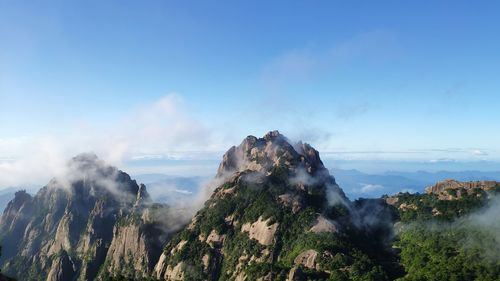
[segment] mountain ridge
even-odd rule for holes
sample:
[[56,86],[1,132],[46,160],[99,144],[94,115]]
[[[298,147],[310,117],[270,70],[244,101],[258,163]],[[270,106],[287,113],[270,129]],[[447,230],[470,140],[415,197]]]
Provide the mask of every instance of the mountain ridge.
[[[80,154],[70,160],[64,175],[53,179],[33,197],[25,191],[18,191],[8,205],[0,219],[0,235],[4,249],[2,272],[26,280],[64,281],[69,280],[238,280],[378,280],[411,280],[423,272],[411,262],[414,255],[424,262],[426,253],[415,252],[415,246],[427,242],[420,240],[430,234],[416,231],[411,226],[421,224],[425,227],[432,220],[442,220],[451,224],[454,219],[478,210],[500,190],[498,182],[466,183],[451,181],[436,184],[428,193],[420,194],[399,193],[393,196],[376,199],[349,200],[322,162],[318,151],[304,142],[293,143],[277,131],[272,131],[260,138],[249,136],[238,145],[230,148],[223,156],[215,177],[207,189],[209,197],[195,215],[163,204],[153,203],[146,188],[118,169],[107,165],[93,154]],[[494,264],[476,264],[475,268],[466,272],[475,276],[499,276]],[[463,250],[455,245],[456,239],[443,250],[454,247],[457,251]],[[459,192],[450,200],[441,195]],[[494,237],[483,236],[490,244],[496,241]],[[478,254],[481,247],[475,246],[472,256]],[[475,264],[460,259],[458,264]],[[447,241],[450,237],[445,235],[438,238]],[[439,252],[433,254],[441,258],[446,256]],[[435,270],[433,264],[424,270]],[[445,269],[453,273],[454,266]],[[484,268],[488,275],[481,275]]]

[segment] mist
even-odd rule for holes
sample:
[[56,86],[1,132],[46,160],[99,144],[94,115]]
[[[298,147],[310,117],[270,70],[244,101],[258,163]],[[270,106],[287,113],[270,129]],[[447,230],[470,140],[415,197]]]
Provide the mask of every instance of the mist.
[[469,214],[457,218],[451,222],[434,220],[423,222],[415,222],[397,225],[396,232],[400,233],[413,228],[422,229],[431,233],[439,234],[443,233],[447,235],[461,235],[457,245],[458,248],[463,251],[473,251],[479,254],[479,257],[489,262],[500,262],[500,221],[499,217],[500,211],[500,195],[493,195],[489,194],[490,198],[485,206]]

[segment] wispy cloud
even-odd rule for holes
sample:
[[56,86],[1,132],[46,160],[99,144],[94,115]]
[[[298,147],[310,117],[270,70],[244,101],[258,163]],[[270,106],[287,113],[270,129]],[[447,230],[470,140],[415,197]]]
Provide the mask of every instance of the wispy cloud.
[[485,151],[477,149],[476,149],[472,151],[472,154],[475,156],[488,156],[488,153]]
[[455,162],[458,160],[451,158],[440,158],[438,159],[432,159],[428,161],[431,163],[444,163],[451,162]]
[[387,30],[371,30],[373,31],[359,33],[352,37],[340,41],[334,42],[329,46],[321,48],[314,47],[314,45],[310,45],[285,51],[278,55],[264,66],[261,74],[263,83],[266,88],[272,92],[283,90],[283,87],[289,86],[305,80],[320,72],[324,73],[327,72],[340,69],[347,64],[358,62],[369,63],[380,63],[393,60],[397,58],[401,52],[401,47],[394,33]]
[[97,153],[105,161],[114,165],[121,165],[124,161],[132,158],[136,160],[143,159],[158,159],[162,157],[181,157],[182,151],[198,151],[223,150],[218,142],[213,139],[212,131],[205,126],[193,115],[180,96],[176,94],[170,94],[133,112],[128,116],[104,128],[76,126],[70,131],[60,135],[53,135],[0,139],[0,187],[13,186],[28,184],[44,184],[52,177],[61,175],[64,171],[67,160],[79,153],[90,151]]
[[355,104],[344,104],[340,106],[338,106],[336,111],[335,114],[337,118],[344,120],[349,120],[354,117],[365,114],[366,113],[370,110],[370,104],[366,102],[361,102],[363,103]]
[[[338,100],[326,111],[317,112],[317,107],[302,103],[298,105],[299,99],[293,98],[297,91],[307,91],[303,89],[320,87],[321,83],[333,81],[329,77],[338,76],[342,71],[355,65],[376,65],[393,61],[399,57],[402,49],[395,33],[389,30],[372,30],[341,39],[333,40],[326,44],[317,44],[313,42],[305,45],[300,45],[293,48],[281,50],[263,64],[260,71],[260,79],[262,87],[261,101],[256,103],[262,116],[267,116],[261,122],[272,123],[277,120],[269,120],[268,116],[272,114],[274,118],[280,119],[280,127],[291,139],[301,139],[312,142],[320,149],[330,146],[332,136],[339,133],[335,129],[335,122],[347,122],[366,114],[375,107],[371,101],[365,100]],[[311,102],[317,103],[323,101],[314,99],[315,93],[311,92],[304,95],[311,95]],[[341,96],[346,94],[332,92],[331,96]],[[332,119],[326,127],[324,120]]]
[[336,150],[322,151],[323,158],[332,159],[359,160],[366,160],[373,159],[384,160],[389,160],[393,159],[400,160],[407,159],[405,160],[422,161],[432,163],[448,163],[460,161],[486,160],[497,161],[500,159],[500,152],[496,151],[473,148],[436,148],[432,149],[413,149],[391,150],[350,150],[340,149]]

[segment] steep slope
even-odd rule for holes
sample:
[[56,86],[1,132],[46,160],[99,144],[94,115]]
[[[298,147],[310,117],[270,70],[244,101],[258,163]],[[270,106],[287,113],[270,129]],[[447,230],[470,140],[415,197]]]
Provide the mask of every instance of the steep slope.
[[391,232],[392,214],[383,200],[364,200],[350,203],[321,161],[318,152],[307,144],[300,143],[293,145],[275,130],[260,138],[249,136],[237,147],[232,147],[224,156],[216,177],[217,186],[210,198],[185,229],[171,239],[165,248],[153,272],[154,277],[164,280],[305,280],[309,279],[354,280],[388,280],[399,274],[394,254],[385,239]]
[[2,258],[4,263],[4,272],[21,280],[92,280],[111,274],[121,274],[136,277],[148,276],[158,257],[169,225],[167,220],[161,222],[157,219],[167,213],[168,208],[162,205],[152,204],[144,186],[139,185],[125,173],[105,164],[92,154],[82,154],[69,161],[65,176],[53,179],[33,197],[22,191],[16,193],[14,199],[9,203],[0,220],[0,236],[4,250]]

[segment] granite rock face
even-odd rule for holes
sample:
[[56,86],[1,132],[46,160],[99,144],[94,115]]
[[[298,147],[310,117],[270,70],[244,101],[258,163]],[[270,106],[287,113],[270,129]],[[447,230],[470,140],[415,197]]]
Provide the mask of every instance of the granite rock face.
[[256,171],[265,173],[269,173],[273,167],[286,167],[289,169],[294,169],[303,168],[307,173],[312,174],[319,172],[324,172],[325,168],[321,160],[317,151],[309,145],[300,142],[295,145],[290,144],[289,140],[277,131],[271,131],[262,138],[258,138],[253,136],[247,136],[239,146],[233,146],[224,154],[223,159],[219,167],[217,175],[219,177],[225,174],[231,174],[244,171]]
[[63,177],[54,178],[33,197],[22,191],[16,193],[15,197],[8,205],[0,219],[0,235],[2,236],[4,273],[22,280],[49,280],[53,281],[74,280],[94,280],[111,273],[132,276],[148,276],[160,254],[163,241],[157,241],[166,237],[159,223],[147,220],[146,214],[153,209],[157,211],[163,208],[151,203],[144,185],[138,184],[125,173],[105,164],[92,154],[81,154],[71,160]]

